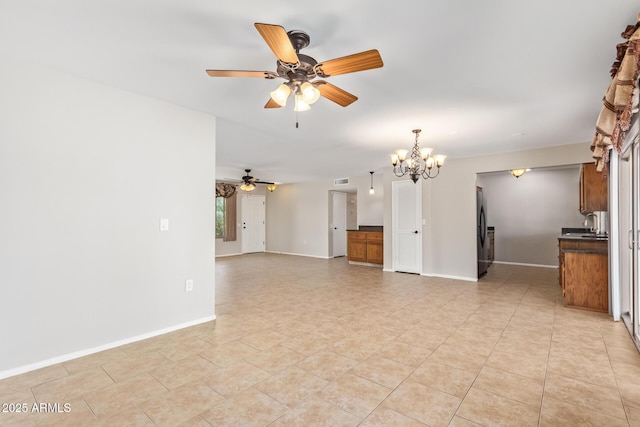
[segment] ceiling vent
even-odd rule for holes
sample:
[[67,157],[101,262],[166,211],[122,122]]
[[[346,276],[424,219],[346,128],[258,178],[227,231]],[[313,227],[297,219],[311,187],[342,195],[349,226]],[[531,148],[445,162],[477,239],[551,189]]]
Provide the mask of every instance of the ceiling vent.
[[349,185],[349,178],[336,178],[338,179],[334,179],[334,186],[340,186]]

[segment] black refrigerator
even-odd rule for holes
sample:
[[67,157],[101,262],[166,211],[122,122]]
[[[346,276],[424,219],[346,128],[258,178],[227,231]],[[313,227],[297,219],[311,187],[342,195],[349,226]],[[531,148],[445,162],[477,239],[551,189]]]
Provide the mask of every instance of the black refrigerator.
[[490,261],[490,240],[487,231],[487,201],[483,194],[483,189],[480,187],[476,187],[477,193],[477,261],[478,279],[488,272],[487,271]]

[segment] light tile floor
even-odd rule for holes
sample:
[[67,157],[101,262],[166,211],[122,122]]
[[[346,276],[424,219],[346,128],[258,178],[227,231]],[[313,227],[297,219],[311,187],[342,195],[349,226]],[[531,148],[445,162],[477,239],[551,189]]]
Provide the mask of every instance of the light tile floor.
[[[344,258],[328,260],[269,254],[255,254],[216,260],[216,321],[95,354],[0,381],[0,403],[27,403],[29,413],[0,413],[0,425],[111,426],[131,425],[240,426],[555,426],[640,426],[640,356],[622,323],[614,323],[608,315],[564,308],[559,290],[556,270],[494,264],[479,283],[383,272],[378,268],[348,265]],[[71,413],[30,413],[34,402],[70,404]]]

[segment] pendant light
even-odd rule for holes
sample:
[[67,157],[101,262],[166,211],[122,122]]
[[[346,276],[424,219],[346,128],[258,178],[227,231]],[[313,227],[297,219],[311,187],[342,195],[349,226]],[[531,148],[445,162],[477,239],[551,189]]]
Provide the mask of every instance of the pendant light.
[[370,171],[370,185],[369,194],[371,195],[375,194],[375,191],[373,187],[373,177],[374,171]]

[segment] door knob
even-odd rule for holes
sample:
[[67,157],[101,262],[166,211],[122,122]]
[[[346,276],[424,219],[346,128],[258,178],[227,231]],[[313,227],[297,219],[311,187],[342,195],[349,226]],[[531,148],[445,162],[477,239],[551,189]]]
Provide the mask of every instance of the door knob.
[[418,234],[419,233],[417,229],[416,231],[415,229],[414,234]]
[[333,228],[336,230],[339,228],[335,227]]

